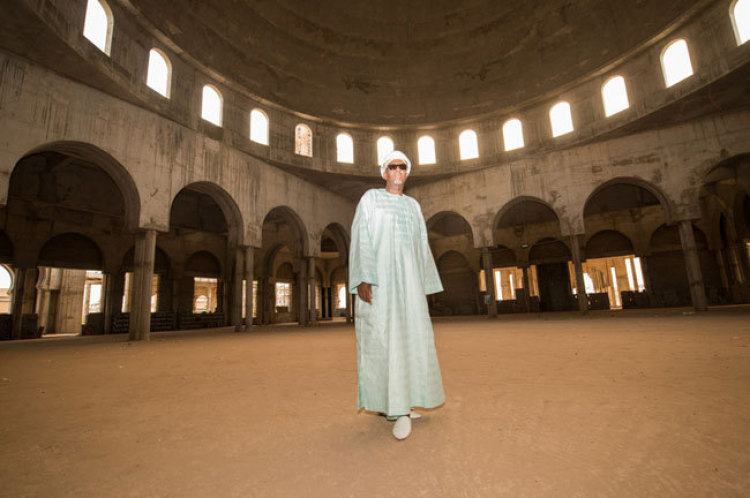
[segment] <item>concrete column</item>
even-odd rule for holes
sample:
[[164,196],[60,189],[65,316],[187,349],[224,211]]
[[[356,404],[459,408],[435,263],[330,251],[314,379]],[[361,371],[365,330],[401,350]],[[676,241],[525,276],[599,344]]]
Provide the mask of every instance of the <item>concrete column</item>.
[[13,339],[21,339],[22,335],[23,296],[25,286],[26,274],[26,268],[16,268],[15,271],[11,310],[12,314],[12,335]]
[[309,296],[309,320],[308,325],[313,326],[315,325],[317,320],[316,304],[316,283],[315,260],[314,256],[307,258],[308,268]]
[[242,288],[244,269],[244,250],[238,247],[235,252],[235,262],[231,288],[232,289],[231,308],[231,323],[237,332],[242,330],[242,309],[243,305],[242,298]]
[[580,247],[577,235],[570,235],[570,241],[572,252],[572,257],[574,265],[576,278],[577,296],[579,309],[582,313],[586,313],[588,310],[588,304],[586,292]]
[[251,330],[253,323],[253,294],[254,252],[254,248],[249,246],[243,247],[244,253],[244,278],[246,282],[245,313],[245,326],[244,330]]
[[720,277],[722,289],[725,295],[729,300],[732,297],[729,279],[727,273],[727,269],[725,263],[724,250],[721,249],[716,251],[716,259]]
[[307,290],[308,286],[307,275],[307,265],[303,258],[300,263],[297,282],[298,288],[298,300],[297,304],[298,308],[298,322],[300,326],[306,326],[308,323],[308,294]]
[[129,340],[150,340],[151,302],[152,279],[154,266],[156,239],[156,230],[145,230],[137,233],[136,236],[133,279],[131,293],[131,308],[129,326]]
[[528,274],[529,267],[527,263],[526,265],[522,266],[522,273],[524,293],[524,304],[526,312],[530,312],[530,286]]
[[707,310],[707,302],[700,264],[694,237],[692,224],[690,220],[684,220],[679,222],[679,232],[685,260],[688,279],[693,306],[696,311],[703,311]]
[[482,255],[482,259],[485,278],[486,291],[489,298],[488,307],[488,317],[493,318],[497,316],[497,311],[494,282],[494,277],[492,269],[492,262],[490,248],[486,247],[481,247]]
[[57,305],[57,311],[55,317],[55,330],[59,333],[73,333],[77,334],[81,332],[81,327],[84,298],[84,293],[86,274],[86,270],[78,270],[66,269],[62,271],[61,287]]

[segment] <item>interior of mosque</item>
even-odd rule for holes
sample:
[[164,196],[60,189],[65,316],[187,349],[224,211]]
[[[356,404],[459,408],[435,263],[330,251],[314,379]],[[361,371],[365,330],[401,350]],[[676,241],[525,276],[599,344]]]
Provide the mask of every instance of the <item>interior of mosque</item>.
[[639,2],[544,0],[513,2],[492,0],[396,2],[274,0],[270,1],[10,0],[0,4],[0,153],[0,263],[9,276],[0,282],[0,337],[6,339],[55,334],[129,333],[131,339],[147,339],[151,331],[221,326],[352,319],[352,301],[346,292],[349,231],[357,201],[366,189],[382,187],[377,160],[392,149],[403,150],[415,164],[406,191],[421,203],[445,292],[427,297],[433,316],[683,306],[697,309],[750,300],[750,0],[643,0]]

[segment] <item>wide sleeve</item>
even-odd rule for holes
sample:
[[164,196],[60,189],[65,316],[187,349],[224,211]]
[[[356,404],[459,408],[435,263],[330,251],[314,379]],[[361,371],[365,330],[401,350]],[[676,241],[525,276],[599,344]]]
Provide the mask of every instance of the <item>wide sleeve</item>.
[[373,241],[371,233],[369,202],[367,192],[360,201],[357,207],[351,229],[351,242],[349,258],[349,293],[357,294],[357,286],[363,282],[378,286],[376,260]]
[[421,210],[421,206],[417,203],[418,216],[420,224],[420,243],[421,259],[424,265],[423,272],[423,288],[426,295],[438,293],[444,291],[440,278],[432,253],[429,246],[428,238],[428,234],[425,221]]

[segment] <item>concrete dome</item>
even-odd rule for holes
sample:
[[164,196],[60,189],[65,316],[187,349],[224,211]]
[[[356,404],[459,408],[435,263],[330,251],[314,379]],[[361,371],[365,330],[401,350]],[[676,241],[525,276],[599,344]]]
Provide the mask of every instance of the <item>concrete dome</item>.
[[502,112],[557,92],[588,74],[606,68],[658,34],[697,6],[693,0],[635,0],[630,2],[549,0],[518,2],[487,0],[448,1],[444,0],[396,1],[330,0],[322,3],[297,0],[215,0],[211,2],[130,0],[146,21],[199,63],[246,88],[253,95],[302,114],[342,123],[381,125],[429,124],[472,118],[491,112]]

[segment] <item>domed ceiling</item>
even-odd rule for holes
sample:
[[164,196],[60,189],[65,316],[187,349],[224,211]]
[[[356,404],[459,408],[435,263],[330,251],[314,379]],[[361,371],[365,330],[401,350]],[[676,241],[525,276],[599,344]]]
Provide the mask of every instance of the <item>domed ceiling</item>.
[[306,0],[128,0],[152,24],[197,61],[247,89],[249,93],[299,113],[342,123],[381,125],[411,125],[441,123],[509,109],[545,96],[619,59],[631,49],[647,41],[697,4],[694,0],[534,0],[520,1],[498,0],[328,0],[319,2]]

